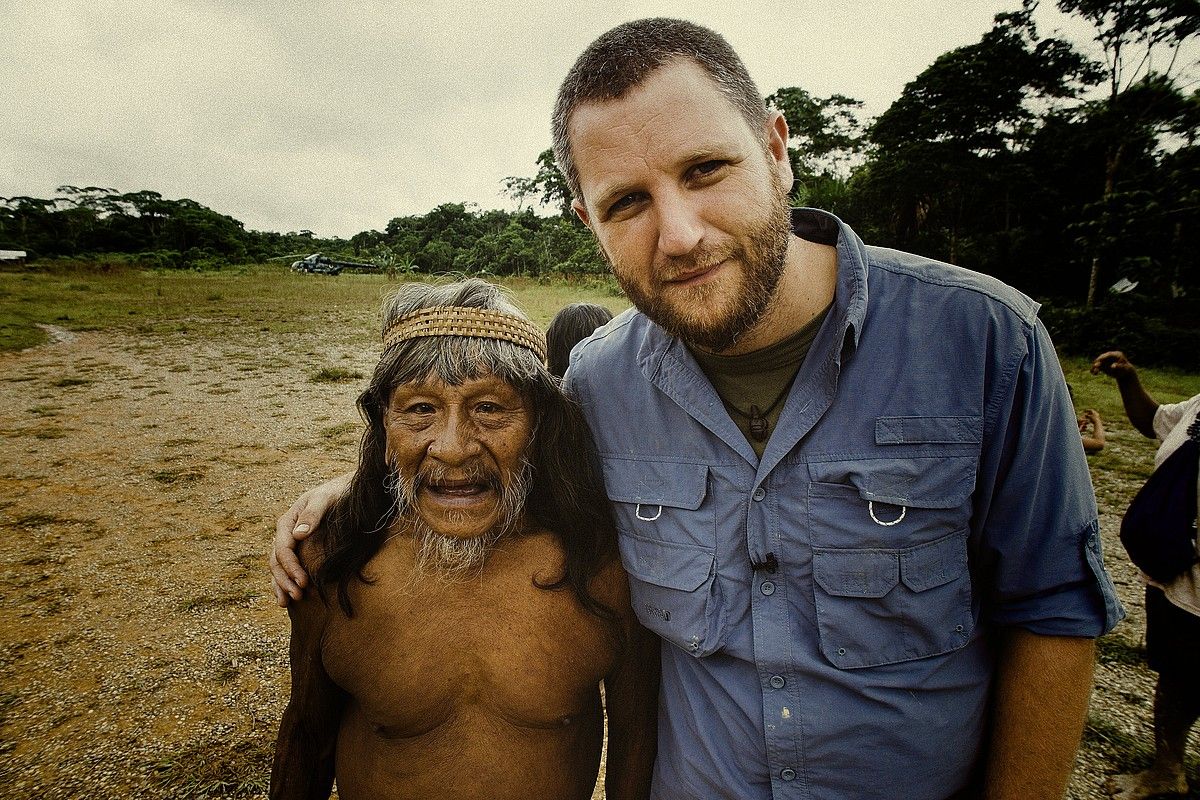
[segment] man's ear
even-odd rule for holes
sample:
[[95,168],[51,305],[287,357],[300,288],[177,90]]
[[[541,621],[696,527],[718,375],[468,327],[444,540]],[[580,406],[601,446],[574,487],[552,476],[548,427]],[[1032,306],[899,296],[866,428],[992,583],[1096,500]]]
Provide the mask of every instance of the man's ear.
[[585,204],[576,199],[572,201],[572,209],[583,224],[591,229],[590,219]]
[[766,132],[766,140],[767,150],[773,161],[773,165],[780,177],[783,186],[790,187],[793,181],[793,174],[787,146],[789,131],[787,123],[782,113],[776,110],[772,110],[768,118]]

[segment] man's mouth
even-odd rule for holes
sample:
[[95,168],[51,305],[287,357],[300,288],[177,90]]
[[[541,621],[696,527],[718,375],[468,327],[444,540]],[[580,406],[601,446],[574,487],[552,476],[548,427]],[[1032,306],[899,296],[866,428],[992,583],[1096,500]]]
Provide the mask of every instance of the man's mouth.
[[436,501],[451,504],[467,504],[493,492],[496,488],[491,481],[483,480],[465,479],[461,480],[441,480],[424,482],[420,488],[429,493]]
[[690,269],[679,273],[664,282],[667,284],[678,287],[688,287],[700,284],[716,274],[727,261],[723,260],[701,267]]

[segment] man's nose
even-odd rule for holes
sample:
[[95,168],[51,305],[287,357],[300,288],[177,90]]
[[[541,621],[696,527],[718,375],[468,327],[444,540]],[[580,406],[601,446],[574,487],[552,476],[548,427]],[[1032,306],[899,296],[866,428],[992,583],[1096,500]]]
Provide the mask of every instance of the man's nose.
[[686,193],[676,192],[661,195],[658,204],[658,224],[659,228],[658,249],[662,255],[670,257],[684,256],[692,252],[704,237],[704,224],[700,217],[695,198],[689,197]]
[[458,465],[478,455],[480,451],[480,445],[475,426],[464,414],[455,409],[451,409],[437,428],[427,448],[427,453],[443,463],[450,465]]

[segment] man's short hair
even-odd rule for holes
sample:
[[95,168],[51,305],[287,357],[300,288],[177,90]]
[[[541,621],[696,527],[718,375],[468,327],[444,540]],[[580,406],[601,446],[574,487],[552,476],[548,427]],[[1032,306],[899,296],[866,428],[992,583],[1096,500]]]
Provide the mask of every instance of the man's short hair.
[[700,66],[743,117],[756,134],[766,126],[767,112],[763,99],[740,58],[721,34],[682,19],[650,18],[622,24],[601,35],[577,59],[560,87],[552,117],[553,148],[556,161],[576,200],[583,201],[578,171],[572,156],[568,133],[571,116],[581,104],[619,99],[646,80],[651,73],[677,58],[688,58]]

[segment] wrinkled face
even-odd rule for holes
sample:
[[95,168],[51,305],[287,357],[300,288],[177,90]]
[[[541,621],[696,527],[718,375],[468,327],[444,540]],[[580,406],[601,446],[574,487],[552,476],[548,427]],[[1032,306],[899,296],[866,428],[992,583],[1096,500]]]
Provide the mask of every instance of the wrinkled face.
[[585,202],[575,202],[576,213],[591,228],[621,287],[640,310],[671,333],[693,344],[718,352],[729,348],[761,319],[771,302],[784,267],[790,231],[786,192],[792,177],[786,153],[787,128],[782,116],[772,113],[766,131],[755,132],[699,66],[685,58],[657,69],[639,86],[617,100],[582,105],[572,114],[569,133]]
[[497,536],[518,520],[524,500],[523,476],[535,416],[519,390],[490,374],[452,387],[436,377],[395,387],[384,415],[389,466],[401,485],[401,516],[411,516],[422,528],[444,539],[471,540]]

